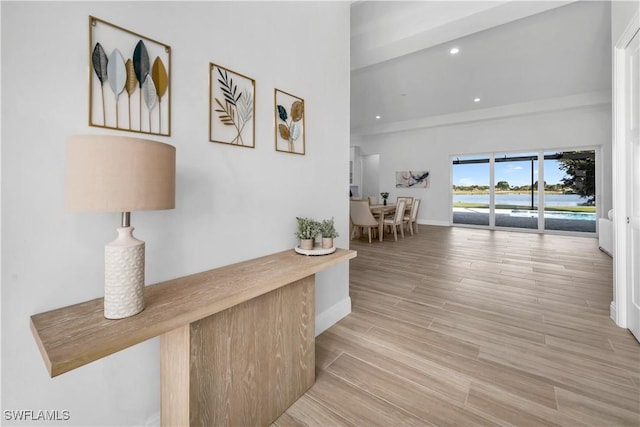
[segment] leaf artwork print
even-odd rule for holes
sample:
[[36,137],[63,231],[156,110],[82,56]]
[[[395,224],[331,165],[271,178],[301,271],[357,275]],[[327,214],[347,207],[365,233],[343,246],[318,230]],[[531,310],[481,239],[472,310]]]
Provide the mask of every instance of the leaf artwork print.
[[[301,134],[301,126],[300,121],[303,117],[304,113],[304,105],[302,101],[295,100],[292,104],[290,109],[291,115],[287,114],[285,107],[281,105],[277,105],[278,117],[285,123],[279,123],[277,128],[282,139],[286,140],[288,144],[288,152],[295,152],[295,148],[294,144],[299,138]],[[291,120],[287,121],[290,117]]]
[[246,143],[243,137],[243,132],[248,123],[252,123],[254,103],[252,92],[248,87],[239,90],[238,85],[228,71],[219,67],[215,67],[217,71],[216,81],[222,95],[222,99],[214,96],[213,103],[213,110],[217,115],[219,122],[234,129],[234,134],[230,141],[223,141],[232,144],[251,146],[254,142]]
[[90,80],[89,103],[89,125],[136,132],[164,135],[170,135],[170,101],[171,91],[168,72],[171,64],[171,48],[164,44],[106,22],[93,16],[89,16],[89,54]]

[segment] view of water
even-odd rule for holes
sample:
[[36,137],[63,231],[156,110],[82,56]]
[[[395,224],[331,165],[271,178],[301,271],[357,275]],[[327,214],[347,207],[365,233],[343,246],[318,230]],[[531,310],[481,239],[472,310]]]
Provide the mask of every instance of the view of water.
[[[579,206],[586,202],[586,199],[576,194],[545,194],[545,206]],[[531,204],[531,194],[495,194],[495,205],[511,205],[526,206]],[[476,203],[489,204],[489,194],[465,194],[459,195],[453,194],[453,202]],[[534,206],[538,206],[538,193],[534,194]]]

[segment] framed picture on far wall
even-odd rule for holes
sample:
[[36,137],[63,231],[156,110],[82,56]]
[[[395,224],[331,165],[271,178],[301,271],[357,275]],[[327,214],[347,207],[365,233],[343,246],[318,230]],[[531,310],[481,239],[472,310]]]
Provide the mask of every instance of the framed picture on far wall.
[[396,172],[396,188],[428,188],[429,184],[429,179],[430,171],[400,171]]
[[275,132],[275,147],[276,151],[286,152],[296,154],[305,155],[305,107],[303,99],[275,88],[274,94]]
[[209,78],[210,82],[209,117],[209,141],[251,148],[255,148],[255,80],[251,78],[210,62]]

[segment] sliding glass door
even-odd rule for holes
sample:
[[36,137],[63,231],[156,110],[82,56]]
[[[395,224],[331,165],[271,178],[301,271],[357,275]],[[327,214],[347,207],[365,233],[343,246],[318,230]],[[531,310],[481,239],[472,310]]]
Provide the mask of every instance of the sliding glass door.
[[507,154],[496,155],[495,160],[495,225],[498,227],[517,228],[538,229],[537,207],[538,203],[537,173],[538,169],[538,153],[509,153]]
[[558,151],[511,153],[494,153],[472,156],[456,156],[452,158],[452,223],[458,225],[528,230],[563,232],[596,232],[596,209],[595,190],[596,154],[594,150]]
[[452,167],[453,187],[453,223],[458,224],[490,226],[490,156],[466,156],[453,159]]
[[552,230],[586,232],[596,233],[596,203],[595,150],[585,151],[551,152],[545,152],[545,163],[544,167],[546,179],[544,197],[544,230]]

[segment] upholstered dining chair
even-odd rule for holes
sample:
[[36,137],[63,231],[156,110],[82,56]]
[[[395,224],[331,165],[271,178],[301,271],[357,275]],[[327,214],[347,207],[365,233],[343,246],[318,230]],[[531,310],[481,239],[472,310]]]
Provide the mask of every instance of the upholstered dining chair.
[[350,200],[350,216],[353,227],[351,235],[352,240],[358,227],[364,230],[366,227],[370,244],[372,240],[372,228],[377,229],[379,224],[371,212],[368,200]]
[[373,205],[378,204],[378,200],[376,196],[369,196],[368,198],[370,206],[371,205]]
[[413,235],[413,227],[415,223],[415,227],[416,233],[418,232],[417,217],[419,207],[421,199],[414,198],[411,206],[410,213],[404,215],[403,222],[408,225],[411,235]]
[[396,210],[393,216],[389,218],[385,218],[383,222],[384,226],[390,226],[393,230],[394,239],[397,241],[397,229],[399,226],[402,238],[404,238],[404,229],[403,224],[404,212],[406,204],[406,200],[401,198],[396,202]]
[[396,198],[396,202],[399,200],[404,199],[406,202],[405,209],[407,209],[411,206],[413,201],[413,197],[412,197],[401,196]]

